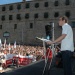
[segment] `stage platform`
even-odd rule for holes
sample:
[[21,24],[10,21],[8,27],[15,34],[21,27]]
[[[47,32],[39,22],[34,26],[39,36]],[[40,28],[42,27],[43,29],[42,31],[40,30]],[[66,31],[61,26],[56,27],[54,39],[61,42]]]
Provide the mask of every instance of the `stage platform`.
[[[33,63],[27,66],[24,66],[14,70],[5,72],[4,73],[0,73],[0,75],[42,75],[45,63],[45,60],[40,60],[40,61]],[[48,71],[49,70],[45,71],[44,75],[64,75],[63,70],[62,68],[57,68],[53,66],[50,67],[52,68]],[[75,75],[75,69],[73,69],[73,75]],[[75,62],[73,63],[74,65],[75,68]]]

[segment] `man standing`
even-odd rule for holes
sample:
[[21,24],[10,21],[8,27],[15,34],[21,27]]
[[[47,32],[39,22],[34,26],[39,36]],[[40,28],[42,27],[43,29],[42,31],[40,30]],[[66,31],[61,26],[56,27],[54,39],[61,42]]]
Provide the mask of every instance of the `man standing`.
[[47,42],[48,44],[52,44],[56,43],[61,42],[61,48],[62,60],[64,72],[64,75],[72,75],[71,61],[72,52],[74,51],[74,47],[73,38],[73,32],[71,27],[68,23],[68,21],[67,17],[63,16],[64,17],[60,17],[59,22],[59,26],[62,26],[62,35],[54,41],[52,42]]

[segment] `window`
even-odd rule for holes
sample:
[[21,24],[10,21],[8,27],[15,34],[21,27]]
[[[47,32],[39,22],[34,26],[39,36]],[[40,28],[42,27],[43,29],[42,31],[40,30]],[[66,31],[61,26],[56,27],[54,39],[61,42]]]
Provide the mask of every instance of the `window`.
[[9,20],[12,20],[12,15],[9,15]]
[[26,3],[26,8],[29,8],[30,7],[30,3]]
[[2,29],[2,25],[0,25],[0,29]]
[[35,15],[34,13],[34,18],[38,18],[38,13],[36,13]]
[[38,8],[39,7],[39,3],[35,3],[35,8]]
[[9,6],[9,10],[13,10],[13,6],[11,6],[13,5]]
[[14,29],[17,29],[17,24],[14,24]]
[[1,18],[2,22],[3,21],[5,20],[5,16],[4,14]]
[[75,22],[72,22],[71,27],[74,28],[75,28]]
[[54,5],[57,6],[59,5],[59,2],[57,1],[55,1]]
[[58,17],[59,15],[59,13],[57,12],[55,12],[54,17]]
[[17,19],[20,20],[21,20],[21,15],[19,14],[17,14]]
[[30,18],[29,17],[29,13],[26,13],[25,16],[26,19]]
[[21,8],[21,4],[18,4],[17,7],[18,10],[22,9]]
[[44,14],[44,18],[48,18],[48,12],[45,12]]
[[34,28],[33,27],[33,23],[30,23],[30,29]]
[[3,6],[2,9],[2,11],[5,11],[5,6]]
[[46,7],[48,7],[48,2],[45,2],[44,5]]
[[65,17],[66,15],[69,19],[70,16],[70,12],[68,10],[65,14]]
[[66,5],[69,5],[71,3],[69,2],[71,1],[67,0],[65,2]]

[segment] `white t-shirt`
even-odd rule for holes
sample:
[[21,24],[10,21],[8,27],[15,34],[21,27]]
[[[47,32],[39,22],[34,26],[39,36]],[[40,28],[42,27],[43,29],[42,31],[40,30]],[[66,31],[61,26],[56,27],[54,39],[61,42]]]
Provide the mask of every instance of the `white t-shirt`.
[[73,32],[71,26],[66,23],[62,26],[62,34],[67,34],[65,38],[61,41],[61,51],[63,51],[68,50],[73,52],[74,50],[73,35]]

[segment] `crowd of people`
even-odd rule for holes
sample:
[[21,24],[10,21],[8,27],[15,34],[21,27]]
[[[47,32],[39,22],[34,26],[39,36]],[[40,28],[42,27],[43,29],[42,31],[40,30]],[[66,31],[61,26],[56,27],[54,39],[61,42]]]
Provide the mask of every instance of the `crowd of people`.
[[[3,70],[4,68],[7,68],[8,65],[13,64],[13,65],[16,64],[17,67],[19,66],[22,64],[23,65],[27,64],[27,65],[33,62],[35,62],[41,60],[41,59],[45,59],[45,52],[44,52],[44,47],[43,46],[20,45],[20,44],[17,45],[15,41],[14,44],[10,44],[11,43],[7,44],[6,39],[4,40],[4,43],[1,43],[1,40],[0,40],[0,67],[2,67],[1,70]],[[52,58],[52,53],[50,52],[50,54],[48,54],[49,53],[49,51],[48,51],[50,49],[46,50],[46,52],[47,53],[46,56],[49,55],[50,57],[49,57],[50,60]],[[21,63],[21,60],[20,60],[21,58],[28,58],[28,61],[25,61],[25,59],[24,60],[22,60],[22,62],[24,62],[24,63]],[[16,56],[16,59],[14,59],[14,56]],[[17,55],[20,59],[17,59]],[[12,62],[11,62],[11,58],[12,58]],[[32,59],[29,61],[29,59]],[[6,64],[6,62],[8,63]],[[56,50],[58,52],[57,50],[59,49]],[[14,55],[12,56],[12,55]],[[16,61],[14,62],[14,61]],[[18,62],[18,61],[20,61]],[[47,48],[46,48],[47,49]],[[20,63],[19,63],[20,62]]]
[[7,44],[5,45],[3,44],[0,48],[0,55],[7,54],[13,54],[27,57],[27,56],[37,59],[34,61],[41,59],[44,53],[43,51],[44,51],[43,47],[39,46],[33,46],[19,45],[12,45],[8,44],[7,46]]

